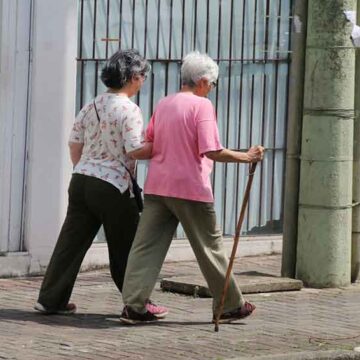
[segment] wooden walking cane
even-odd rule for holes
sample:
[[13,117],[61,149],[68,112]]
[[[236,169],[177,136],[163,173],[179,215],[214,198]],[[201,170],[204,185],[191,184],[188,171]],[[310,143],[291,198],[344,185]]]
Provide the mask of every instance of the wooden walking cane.
[[248,202],[250,192],[253,180],[253,177],[256,169],[257,163],[252,163],[250,166],[248,182],[246,188],[238,222],[236,227],[236,231],[235,233],[233,246],[226,275],[225,282],[223,289],[219,308],[216,315],[215,322],[215,332],[219,332],[219,320],[223,310],[226,295],[229,285],[230,276],[232,269],[239,241],[240,233],[245,214],[245,212]]

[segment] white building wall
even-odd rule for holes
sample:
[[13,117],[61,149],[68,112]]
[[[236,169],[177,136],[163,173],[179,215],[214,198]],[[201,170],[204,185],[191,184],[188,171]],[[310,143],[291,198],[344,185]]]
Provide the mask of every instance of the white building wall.
[[77,1],[71,0],[35,0],[34,5],[33,33],[32,46],[32,62],[30,92],[30,113],[27,186],[25,212],[25,246],[31,256],[31,263],[30,272],[37,271],[47,264],[55,243],[66,212],[67,202],[67,188],[71,173],[71,166],[67,146],[68,138],[74,118],[75,108],[76,73],[77,29]]

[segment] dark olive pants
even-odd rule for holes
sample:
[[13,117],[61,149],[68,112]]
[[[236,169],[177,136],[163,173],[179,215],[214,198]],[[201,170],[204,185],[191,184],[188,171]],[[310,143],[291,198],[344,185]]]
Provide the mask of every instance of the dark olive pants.
[[119,190],[109,183],[93,177],[77,174],[73,174],[68,191],[69,195],[69,202],[66,217],[48,267],[41,287],[38,301],[49,309],[60,309],[65,307],[69,301],[75,281],[84,257],[99,229],[103,225],[108,246],[111,276],[121,293],[128,256],[136,231],[139,219],[138,209],[134,199],[129,197],[129,190],[122,194]]

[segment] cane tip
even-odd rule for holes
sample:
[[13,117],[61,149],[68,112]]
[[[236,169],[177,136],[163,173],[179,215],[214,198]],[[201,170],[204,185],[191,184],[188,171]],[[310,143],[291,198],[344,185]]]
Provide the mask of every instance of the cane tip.
[[219,331],[219,327],[217,323],[215,326],[215,327],[214,331],[217,332]]

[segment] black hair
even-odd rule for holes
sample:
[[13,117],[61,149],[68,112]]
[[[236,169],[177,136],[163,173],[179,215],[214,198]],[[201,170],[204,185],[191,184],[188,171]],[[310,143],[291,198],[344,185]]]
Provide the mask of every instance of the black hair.
[[101,79],[105,86],[109,88],[120,89],[124,87],[131,79],[134,75],[141,74],[145,74],[149,72],[151,67],[147,60],[142,57],[137,50],[133,49],[127,50],[120,50],[113,54],[110,58],[106,63],[101,72]]

